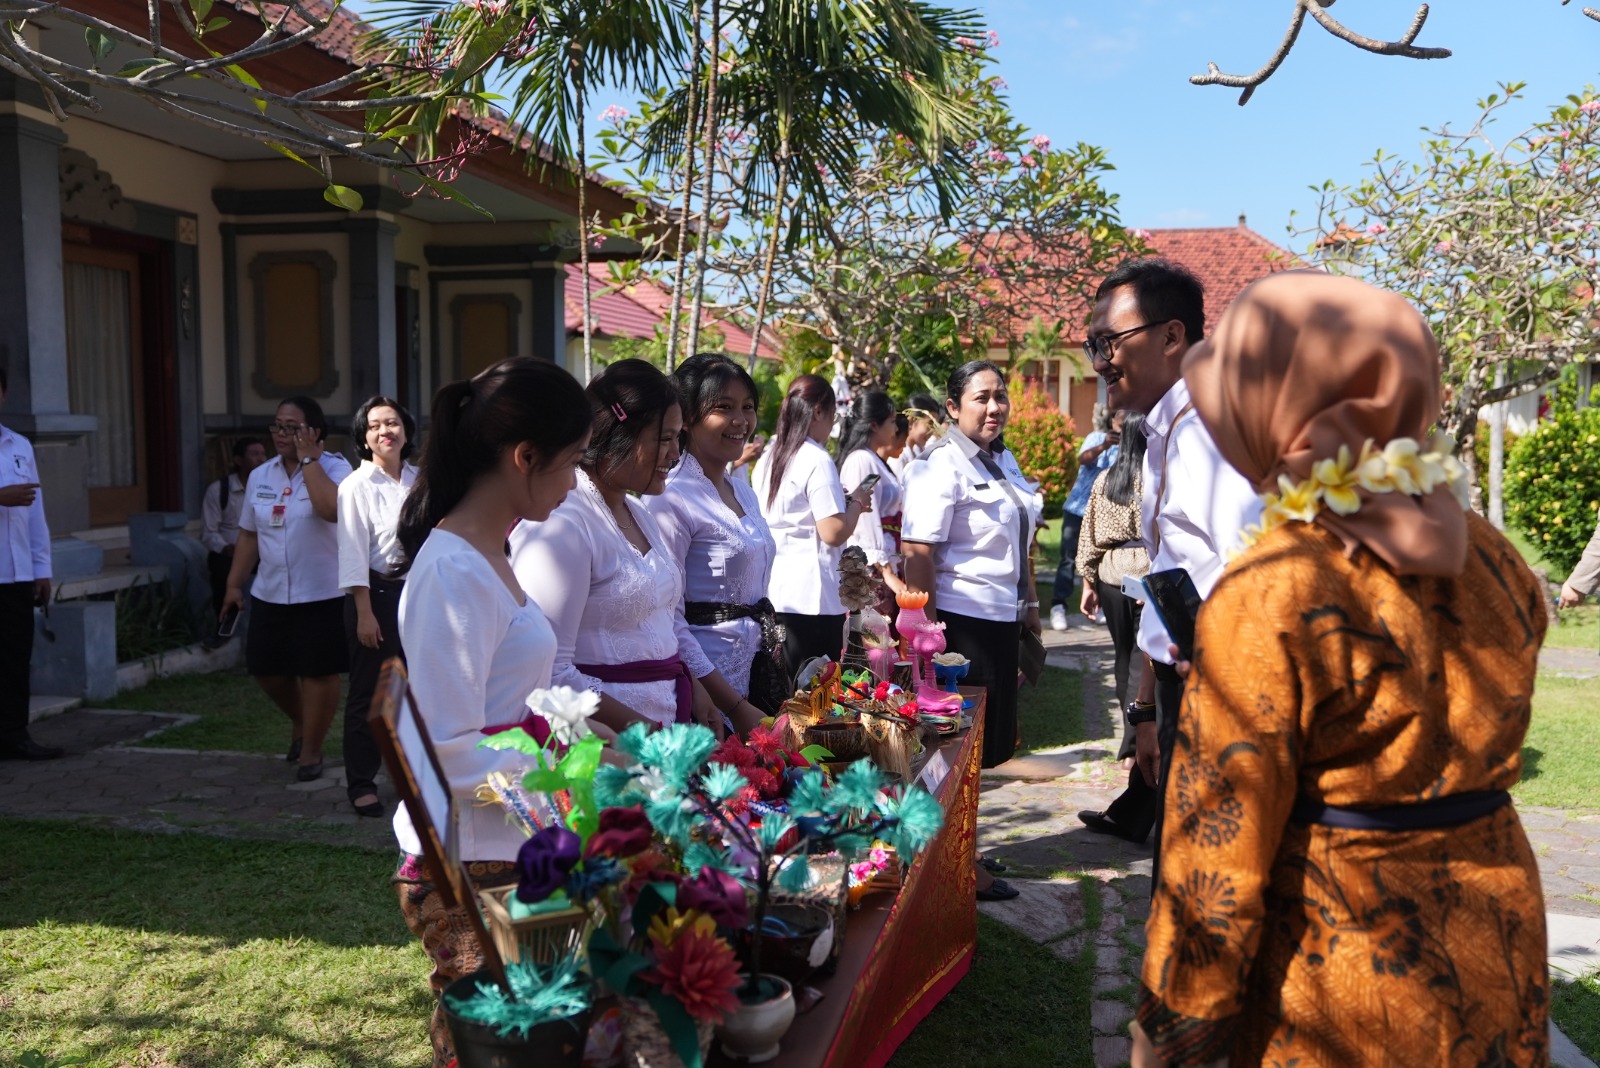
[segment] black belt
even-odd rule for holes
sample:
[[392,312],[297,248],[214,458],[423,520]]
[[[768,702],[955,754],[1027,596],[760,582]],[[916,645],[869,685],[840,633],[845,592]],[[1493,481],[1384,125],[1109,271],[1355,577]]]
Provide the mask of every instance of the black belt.
[[712,602],[685,602],[685,623],[694,626],[709,626],[741,619],[753,619],[760,625],[760,651],[752,663],[748,697],[753,705],[770,715],[776,715],[782,702],[792,694],[792,681],[782,667],[780,653],[786,637],[770,599],[763,598],[753,605]]
[[1151,660],[1151,663],[1158,681],[1173,685],[1182,685],[1184,681],[1183,676],[1179,674],[1175,666],[1158,661]]
[[1510,794],[1503,790],[1464,792],[1413,803],[1370,808],[1354,808],[1329,805],[1303,798],[1296,801],[1291,813],[1291,821],[1303,824],[1316,824],[1344,829],[1398,832],[1403,831],[1441,829],[1468,823],[1493,813],[1511,802]]
[[687,624],[697,626],[708,626],[751,617],[765,626],[769,617],[775,621],[775,611],[770,601],[765,598],[753,605],[715,602],[685,602],[685,619]]
[[369,583],[372,588],[382,587],[388,589],[401,589],[404,585],[404,577],[395,577],[369,568]]

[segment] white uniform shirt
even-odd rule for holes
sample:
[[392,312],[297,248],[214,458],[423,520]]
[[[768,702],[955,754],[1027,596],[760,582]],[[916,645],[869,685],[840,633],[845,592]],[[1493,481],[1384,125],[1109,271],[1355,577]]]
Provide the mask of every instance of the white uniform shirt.
[[976,445],[952,425],[923,459],[912,462],[907,468],[902,515],[902,539],[932,545],[936,574],[936,609],[996,622],[1018,621],[1023,613],[1019,589],[1027,573],[1027,560],[1039,511],[1035,485],[1023,475],[1010,451],[1000,451],[994,458],[1005,477],[1003,486],[983,465]]
[[[1181,378],[1148,414],[1142,426],[1148,442],[1143,462],[1141,514],[1145,546],[1151,550],[1150,572],[1182,568],[1187,571],[1202,599],[1207,597],[1222,574],[1229,553],[1241,547],[1244,529],[1260,520],[1262,504],[1252,485],[1222,457],[1199,415],[1192,410],[1177,418],[1190,401],[1187,384]],[[1141,612],[1138,645],[1153,661],[1171,664],[1170,639],[1155,610]]]
[[771,450],[764,453],[758,462],[751,482],[776,545],[776,557],[768,596],[778,612],[817,616],[843,615],[845,611],[839,596],[838,566],[842,547],[827,546],[817,534],[816,520],[845,514],[845,495],[832,459],[822,446],[807,437],[789,461],[774,501],[768,505]]
[[[730,509],[693,456],[686,453],[669,475],[663,492],[643,502],[662,533],[664,551],[684,569],[685,601],[751,605],[766,597],[776,551],[774,540],[762,516],[754,490],[748,484],[731,477],[727,479],[744,514],[739,517]],[[731,688],[747,697],[750,667],[760,647],[761,629],[757,620],[747,618],[687,628]]]
[[345,590],[369,586],[369,572],[390,574],[405,556],[396,532],[401,508],[417,476],[417,467],[403,462],[400,480],[393,479],[375,462],[365,461],[352,475],[339,484],[337,508],[339,584]]
[[[202,501],[202,529],[200,541],[212,553],[221,554],[236,543],[239,526],[239,520],[245,497],[245,485],[236,472],[231,472],[207,487]],[[228,490],[225,504],[221,498],[224,485]]]
[[[336,524],[322,519],[315,513],[299,467],[292,478],[286,474],[282,457],[277,455],[251,472],[245,492],[245,503],[240,516],[239,530],[256,533],[261,563],[250,592],[255,598],[275,604],[303,604],[343,597],[339,580],[339,550]],[[318,462],[336,485],[352,473],[347,459],[328,449]],[[283,506],[281,525],[273,525],[273,508]]]
[[[528,757],[513,750],[479,749],[485,727],[513,725],[530,717],[525,698],[535,689],[549,687],[556,643],[552,628],[530,596],[520,604],[486,558],[461,537],[436,529],[430,533],[408,572],[399,605],[400,639],[407,650],[408,676],[417,709],[431,737],[457,807],[461,859],[513,861],[526,837],[508,822],[501,808],[477,803],[474,792],[492,770],[513,774],[527,765]],[[404,805],[395,814],[393,825],[402,850],[420,855],[422,848]]]
[[[50,536],[45,519],[43,489],[37,490],[32,504],[25,507],[0,507],[0,583],[30,582],[53,577]],[[20,434],[0,425],[0,486],[40,483],[32,444]]]
[[898,548],[891,537],[885,534],[882,527],[882,517],[898,515],[902,509],[902,491],[898,477],[878,455],[869,449],[858,449],[845,459],[840,468],[840,483],[854,490],[870,473],[881,476],[872,491],[872,511],[861,516],[853,533],[846,541],[846,546],[857,546],[865,550],[869,564],[891,563],[890,556],[898,554]]
[[638,683],[604,682],[580,671],[576,665],[625,665],[680,656],[696,679],[715,669],[682,621],[683,575],[680,563],[666,552],[664,537],[641,502],[628,498],[629,513],[653,548],[642,555],[622,534],[597,488],[585,472],[578,470],[576,487],[544,523],[520,522],[510,535],[512,564],[521,585],[536,600],[556,631],[557,647],[552,675],[553,684],[610,695],[642,716],[663,724],[676,718],[676,692],[673,680]]

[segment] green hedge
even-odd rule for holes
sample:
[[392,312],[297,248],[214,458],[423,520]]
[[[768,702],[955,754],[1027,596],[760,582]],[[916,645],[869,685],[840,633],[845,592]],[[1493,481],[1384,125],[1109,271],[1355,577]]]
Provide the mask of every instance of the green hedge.
[[1518,440],[1509,452],[1503,486],[1507,523],[1524,534],[1552,568],[1552,577],[1564,576],[1573,570],[1595,529],[1600,505],[1600,404],[1577,409],[1573,387],[1557,389],[1549,418]]

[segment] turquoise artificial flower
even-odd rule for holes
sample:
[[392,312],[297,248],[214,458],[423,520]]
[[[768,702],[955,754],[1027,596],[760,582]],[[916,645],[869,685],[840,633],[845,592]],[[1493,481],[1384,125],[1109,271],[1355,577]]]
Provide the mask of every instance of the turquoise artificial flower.
[[804,892],[810,885],[811,873],[809,863],[805,854],[799,854],[787,860],[780,869],[777,880],[779,888],[791,893]]
[[795,821],[786,814],[774,814],[763,817],[762,822],[757,831],[757,836],[762,848],[769,852],[776,851],[778,844],[795,826]]
[[726,802],[740,793],[749,781],[737,767],[726,764],[712,764],[702,777],[702,785],[705,792],[717,802]]
[[801,815],[823,812],[827,803],[825,779],[821,771],[812,768],[798,776],[789,794],[789,811]]
[[880,770],[868,760],[859,760],[850,764],[844,772],[838,776],[828,796],[827,810],[834,813],[849,812],[865,813],[875,809],[885,781]]
[[636,784],[629,770],[603,763],[597,767],[594,777],[594,791],[597,804],[602,808],[627,807],[637,804],[644,799],[644,793]]
[[637,761],[641,761],[644,745],[650,735],[650,729],[642,722],[637,722],[632,724],[622,732],[613,744],[613,748]]
[[879,811],[889,820],[878,836],[893,846],[903,859],[908,860],[921,852],[936,835],[943,825],[944,813],[938,801],[924,790],[914,786],[905,789],[898,798],[886,798]]
[[686,807],[681,797],[675,796],[666,799],[646,801],[644,807],[647,816],[655,829],[668,839],[686,848],[696,822],[697,814],[691,807]]
[[646,737],[640,747],[638,758],[642,764],[657,771],[671,783],[681,788],[688,780],[707,760],[718,744],[714,735],[709,729],[699,724],[672,724],[658,730]]
[[739,866],[734,862],[728,850],[714,847],[698,839],[691,842],[683,853],[683,863],[685,870],[693,872],[708,868],[738,876],[741,872]]
[[482,980],[476,984],[474,993],[466,997],[445,995],[450,1008],[464,1019],[491,1027],[503,1038],[526,1038],[533,1028],[545,1023],[577,1016],[590,1008],[593,985],[579,972],[580,960],[574,956],[548,967],[529,961],[506,962],[505,970],[510,993],[492,980]]

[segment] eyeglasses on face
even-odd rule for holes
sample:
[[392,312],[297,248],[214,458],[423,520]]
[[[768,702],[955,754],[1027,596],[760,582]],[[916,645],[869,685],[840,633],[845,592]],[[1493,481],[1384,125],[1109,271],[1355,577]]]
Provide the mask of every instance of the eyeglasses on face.
[[292,423],[275,422],[268,425],[267,429],[269,433],[275,435],[292,436],[305,428],[302,424]]
[[1144,324],[1115,333],[1089,336],[1083,343],[1083,350],[1092,363],[1110,363],[1114,355],[1114,343],[1133,334],[1159,326],[1163,326],[1171,320],[1162,320]]

